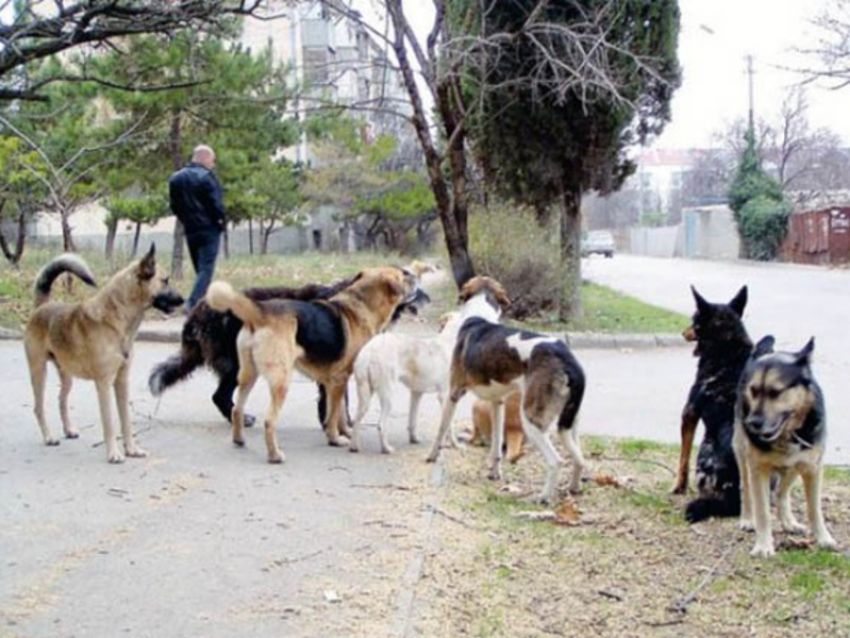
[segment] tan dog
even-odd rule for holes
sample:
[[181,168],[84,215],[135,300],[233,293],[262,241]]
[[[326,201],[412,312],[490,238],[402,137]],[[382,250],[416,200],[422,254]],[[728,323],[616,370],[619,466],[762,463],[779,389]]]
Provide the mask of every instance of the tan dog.
[[295,369],[327,387],[329,407],[326,429],[329,445],[346,445],[347,428],[343,418],[342,402],[356,356],[364,345],[387,325],[399,305],[414,298],[418,290],[417,278],[409,271],[397,267],[366,269],[345,289],[327,301],[306,302],[290,301],[255,302],[222,281],[213,283],[207,294],[207,303],[216,311],[232,311],[244,324],[237,340],[239,359],[239,383],[237,401],[232,414],[233,442],[243,446],[243,414],[248,395],[259,376],[265,377],[271,391],[272,400],[264,422],[269,463],[282,463],[283,456],[276,442],[275,426]]
[[[523,445],[525,437],[523,433],[520,411],[520,392],[509,395],[504,404],[504,422],[506,453],[506,460],[511,463],[516,463],[524,454]],[[495,411],[493,403],[477,399],[472,406],[473,434],[469,444],[474,445],[487,446],[491,444],[492,429],[495,416]]]
[[[59,441],[53,438],[45,420],[44,397],[47,362],[53,361],[61,381],[59,404],[65,438],[78,438],[79,432],[69,421],[67,399],[75,377],[94,381],[96,385],[107,455],[109,463],[121,463],[125,456],[141,457],[147,454],[135,444],[129,418],[128,385],[134,339],[145,311],[152,306],[168,313],[183,304],[183,298],[168,285],[168,279],[156,266],[153,245],[148,254],[119,272],[94,296],[80,303],[50,302],[51,284],[65,271],[73,274],[89,285],[96,285],[91,272],[83,260],[74,255],[63,255],[51,261],[38,274],[35,285],[35,312],[27,325],[24,341],[35,399],[34,411],[46,446],[58,445]],[[109,389],[114,389],[123,438],[124,453],[119,450],[111,415]]]

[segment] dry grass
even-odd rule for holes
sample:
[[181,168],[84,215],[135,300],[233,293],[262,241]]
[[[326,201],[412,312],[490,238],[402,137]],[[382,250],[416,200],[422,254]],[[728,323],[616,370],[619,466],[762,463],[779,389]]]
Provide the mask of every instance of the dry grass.
[[[441,549],[430,556],[418,594],[425,610],[418,628],[422,635],[469,636],[756,636],[849,635],[850,623],[850,556],[811,549],[792,549],[785,534],[775,534],[780,551],[772,561],[749,558],[752,536],[739,531],[731,518],[690,526],[684,523],[681,513],[687,498],[669,495],[678,449],[660,444],[584,437],[583,445],[596,473],[616,477],[619,488],[586,481],[583,493],[575,499],[582,514],[577,526],[559,526],[549,522],[530,522],[517,518],[516,513],[536,509],[524,495],[542,487],[542,461],[534,451],[506,471],[512,494],[485,480],[483,449],[449,453],[444,507],[457,521],[441,516],[434,522]],[[828,526],[845,548],[850,538],[850,513],[845,506],[850,494],[850,473],[830,468],[826,476],[825,504]],[[799,518],[803,520],[801,491],[796,487],[795,502]]]

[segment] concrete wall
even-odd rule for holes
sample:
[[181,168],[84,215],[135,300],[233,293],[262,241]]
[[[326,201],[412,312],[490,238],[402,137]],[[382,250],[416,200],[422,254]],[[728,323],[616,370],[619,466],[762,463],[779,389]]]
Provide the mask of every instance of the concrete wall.
[[676,256],[679,231],[678,225],[668,227],[652,228],[640,227],[630,229],[630,235],[629,252],[636,254],[658,257],[671,257]]
[[737,258],[739,253],[739,239],[732,212],[727,206],[711,206],[699,208],[692,208],[683,210],[681,223],[675,226],[652,228],[637,227],[629,229],[628,251],[635,254],[659,257],[680,257],[725,260]]

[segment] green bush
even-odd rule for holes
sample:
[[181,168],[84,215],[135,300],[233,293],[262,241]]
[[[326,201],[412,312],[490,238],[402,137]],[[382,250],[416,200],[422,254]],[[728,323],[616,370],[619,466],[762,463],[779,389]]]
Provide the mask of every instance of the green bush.
[[764,261],[775,259],[787,233],[788,219],[792,208],[786,201],[778,201],[768,196],[761,195],[747,201],[740,210],[738,214],[738,220],[739,232],[745,245],[746,254],[749,258]]
[[473,207],[469,221],[470,252],[478,273],[496,278],[505,287],[513,304],[508,314],[517,319],[535,316],[554,310],[557,306],[557,296],[561,289],[560,266],[557,242],[558,235],[556,226],[539,226],[532,210],[507,203],[495,202],[486,207]]

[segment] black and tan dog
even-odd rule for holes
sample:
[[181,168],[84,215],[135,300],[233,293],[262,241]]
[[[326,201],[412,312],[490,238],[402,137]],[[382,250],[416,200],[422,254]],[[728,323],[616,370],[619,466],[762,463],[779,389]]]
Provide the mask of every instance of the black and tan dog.
[[826,420],[823,394],[811,371],[811,358],[814,347],[813,338],[798,353],[773,352],[774,339],[768,335],[757,344],[741,378],[735,413],[734,450],[741,472],[741,528],[748,530],[755,528],[756,538],[751,554],[755,556],[772,556],[774,552],[770,515],[770,485],[772,474],[778,474],[777,505],[779,522],[787,533],[804,533],[807,529],[796,521],[790,507],[790,489],[798,474],[803,479],[810,529],[820,547],[834,550],[838,545],[825,526],[820,497],[823,457],[826,439]]
[[233,439],[236,444],[243,445],[243,418],[245,401],[259,376],[265,377],[271,391],[272,400],[264,422],[269,463],[277,463],[284,459],[275,438],[275,425],[296,368],[327,388],[329,402],[326,434],[331,445],[346,445],[347,425],[342,418],[342,401],[356,356],[365,343],[388,324],[401,303],[417,298],[418,280],[414,274],[402,268],[386,267],[363,270],[351,285],[327,301],[312,302],[280,301],[255,302],[223,282],[214,282],[206,295],[207,302],[213,310],[233,312],[244,324],[237,340],[239,371],[237,401],[232,413]]
[[[215,311],[202,299],[190,313],[182,329],[180,352],[170,357],[155,367],[149,378],[149,387],[153,396],[160,396],[165,390],[186,379],[198,368],[205,365],[218,376],[218,386],[212,397],[212,402],[230,424],[233,406],[233,395],[238,383],[237,378],[239,367],[237,347],[237,337],[243,325],[242,321],[231,313]],[[305,302],[329,299],[343,290],[355,280],[351,277],[328,285],[310,284],[300,287],[267,287],[246,289],[242,293],[255,302],[292,300]],[[320,385],[319,417],[320,423],[324,423],[326,417],[324,390]],[[244,418],[246,425],[253,425],[253,417],[246,414]]]
[[474,277],[463,286],[460,293],[462,323],[451,363],[449,398],[444,404],[440,429],[427,460],[432,463],[438,458],[442,442],[449,428],[457,403],[470,390],[478,397],[494,404],[494,423],[491,446],[491,464],[489,479],[498,480],[501,476],[504,428],[504,400],[518,390],[521,394],[520,418],[525,435],[543,454],[547,468],[546,481],[538,500],[552,503],[556,498],[559,473],[563,460],[549,439],[549,427],[557,420],[559,434],[574,463],[570,489],[578,492],[585,463],[576,433],[575,420],[582,401],[585,388],[585,377],[581,367],[564,342],[556,338],[506,327],[498,323],[503,309],[510,303],[503,288],[498,282],[486,277]]
[[[46,445],[58,445],[58,440],[53,438],[45,420],[44,396],[47,361],[55,365],[61,381],[60,410],[64,433],[67,438],[76,438],[80,435],[70,422],[67,401],[73,378],[93,380],[96,385],[108,461],[112,463],[122,463],[124,456],[141,457],[147,454],[135,444],[129,416],[128,384],[134,338],[147,308],[154,307],[165,312],[171,312],[183,303],[183,298],[169,286],[168,279],[155,264],[155,249],[153,245],[148,254],[119,272],[93,297],[78,303],[65,303],[49,301],[51,286],[58,276],[66,272],[73,274],[89,285],[95,285],[91,272],[79,256],[63,255],[51,261],[40,271],[35,284],[35,312],[27,325],[24,341],[35,399],[35,414]],[[111,415],[110,390],[114,390],[122,432],[124,452],[119,449]]]
[[732,446],[734,411],[737,387],[743,370],[752,351],[752,343],[742,322],[742,317],[747,301],[747,289],[745,285],[728,304],[709,303],[692,287],[697,308],[690,327],[684,333],[685,338],[696,343],[694,355],[699,357],[696,378],[691,388],[682,414],[681,427],[682,444],[675,493],[685,493],[687,489],[690,456],[698,421],[703,420],[705,432],[698,454],[696,471],[699,497],[688,504],[685,515],[688,522],[697,522],[713,516],[737,516],[740,510],[739,474]]

